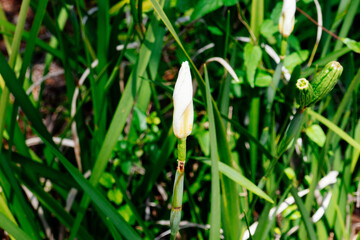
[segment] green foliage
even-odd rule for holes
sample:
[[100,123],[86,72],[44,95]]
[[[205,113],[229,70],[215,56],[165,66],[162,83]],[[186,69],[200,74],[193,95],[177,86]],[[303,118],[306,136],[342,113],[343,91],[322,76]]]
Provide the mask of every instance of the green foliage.
[[262,52],[259,46],[254,46],[253,44],[249,43],[248,42],[245,46],[244,51],[244,63],[246,67],[247,79],[251,87],[254,87],[255,83],[255,74],[257,67],[260,62],[262,54]]
[[[359,17],[360,0],[348,1],[337,0],[320,2],[324,29],[320,41],[316,44],[318,27],[309,17],[318,21],[318,11],[313,1],[297,1],[294,30],[287,39],[281,37],[278,24],[283,1],[244,0],[186,1],[176,0],[70,1],[24,0],[19,7],[11,1],[12,11],[5,4],[0,6],[0,29],[3,49],[0,55],[0,146],[0,218],[1,238],[8,239],[105,239],[168,239],[173,186],[178,157],[186,159],[185,174],[179,176],[183,190],[176,192],[183,211],[176,215],[181,239],[296,239],[357,238],[352,232],[356,217],[354,200],[360,180],[360,110],[359,106],[360,68],[360,36],[355,26]],[[172,127],[173,104],[172,100],[173,88],[181,63],[188,60],[193,80],[194,122],[192,133],[186,140],[186,153],[178,151]],[[296,82],[305,78],[312,88],[298,89]],[[214,57],[223,64],[210,63]],[[256,229],[250,237],[249,229]]]

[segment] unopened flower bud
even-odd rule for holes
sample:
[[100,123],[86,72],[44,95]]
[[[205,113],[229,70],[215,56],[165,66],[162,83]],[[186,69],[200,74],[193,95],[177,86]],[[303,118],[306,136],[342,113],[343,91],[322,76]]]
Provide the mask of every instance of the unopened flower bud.
[[333,62],[329,62],[317,75],[316,74],[314,79],[311,83],[313,90],[313,96],[312,103],[315,103],[320,100],[332,90],[336,84],[343,71],[343,68],[340,63],[336,61],[331,61]]
[[182,63],[175,86],[173,96],[174,107],[173,120],[173,129],[174,133],[177,138],[184,138],[190,135],[192,130],[194,113],[193,106],[193,94],[192,81],[189,64],[187,61]]
[[289,36],[293,30],[295,21],[296,1],[297,0],[284,0],[281,14],[279,21],[279,30],[281,34],[285,37],[289,37]]

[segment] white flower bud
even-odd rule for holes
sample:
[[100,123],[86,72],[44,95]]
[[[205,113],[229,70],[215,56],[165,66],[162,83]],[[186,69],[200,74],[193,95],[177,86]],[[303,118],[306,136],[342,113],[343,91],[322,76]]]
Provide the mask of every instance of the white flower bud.
[[173,129],[174,133],[177,138],[184,138],[190,135],[193,125],[194,110],[193,109],[193,95],[192,80],[189,65],[187,61],[182,63],[175,86],[173,96],[174,107],[173,118]]
[[279,30],[281,34],[285,37],[288,37],[291,33],[293,30],[295,21],[296,1],[297,0],[284,0],[281,14],[279,21]]

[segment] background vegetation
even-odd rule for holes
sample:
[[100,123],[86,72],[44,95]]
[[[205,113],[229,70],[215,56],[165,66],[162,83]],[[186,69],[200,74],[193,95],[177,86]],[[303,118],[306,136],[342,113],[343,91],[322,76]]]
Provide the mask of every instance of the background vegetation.
[[[0,111],[0,187],[0,236],[5,239],[167,239],[169,235],[169,222],[173,181],[177,164],[176,139],[172,130],[172,91],[182,61],[189,61],[193,77],[195,118],[192,135],[188,137],[182,221],[180,227],[181,239],[248,239],[252,233],[252,239],[355,239],[359,228],[359,188],[360,117],[359,102],[360,62],[359,31],[360,13],[359,0],[342,0],[320,1],[320,11],[312,0],[297,1],[295,28],[289,38],[285,60],[280,62],[281,40],[278,25],[283,1],[245,0],[190,1],[124,0],[119,1],[39,0],[3,1],[0,10],[0,31],[2,35],[0,61],[1,86]],[[338,60],[345,70],[334,90],[314,106],[306,110],[302,121],[290,123],[296,113],[295,84],[300,76],[311,80],[316,72],[331,60]],[[210,182],[220,176],[220,188]],[[315,25],[322,20],[324,30]],[[220,171],[211,171],[215,166]]]

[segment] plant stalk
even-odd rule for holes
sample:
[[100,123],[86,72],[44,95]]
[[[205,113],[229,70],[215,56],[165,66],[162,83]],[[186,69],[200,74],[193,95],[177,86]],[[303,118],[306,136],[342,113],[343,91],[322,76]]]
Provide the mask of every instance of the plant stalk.
[[170,218],[171,235],[170,239],[176,239],[176,236],[179,229],[179,226],[181,218],[181,214],[183,194],[184,176],[184,172],[186,156],[186,137],[184,138],[179,138],[178,141],[178,161],[177,159],[178,164],[175,177],[173,193],[172,206]]

